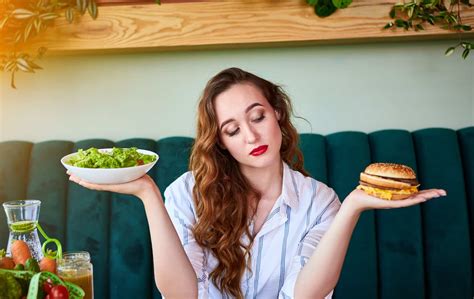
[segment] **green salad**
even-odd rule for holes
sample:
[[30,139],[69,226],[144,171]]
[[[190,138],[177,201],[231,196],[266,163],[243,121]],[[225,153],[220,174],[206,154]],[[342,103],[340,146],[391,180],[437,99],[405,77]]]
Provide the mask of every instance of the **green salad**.
[[70,158],[66,163],[73,166],[85,168],[120,168],[137,166],[147,164],[155,161],[157,156],[139,153],[135,147],[129,148],[118,148],[114,147],[111,152],[101,152],[95,148],[90,148],[86,150],[79,149],[78,153]]

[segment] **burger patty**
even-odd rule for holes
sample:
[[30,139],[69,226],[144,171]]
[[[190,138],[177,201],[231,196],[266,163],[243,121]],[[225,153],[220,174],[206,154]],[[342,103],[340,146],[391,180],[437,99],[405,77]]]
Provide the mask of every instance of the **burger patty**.
[[397,189],[391,188],[386,187],[378,186],[371,184],[361,181],[359,181],[360,186],[361,185],[370,187],[379,189],[388,190],[395,190]]
[[[366,174],[371,176],[378,177],[385,179],[397,181],[405,183],[407,183],[413,186],[418,185],[419,185],[419,182],[415,179],[404,179],[394,178],[390,177],[380,176],[370,174],[363,172]],[[389,187],[388,189],[390,189]]]

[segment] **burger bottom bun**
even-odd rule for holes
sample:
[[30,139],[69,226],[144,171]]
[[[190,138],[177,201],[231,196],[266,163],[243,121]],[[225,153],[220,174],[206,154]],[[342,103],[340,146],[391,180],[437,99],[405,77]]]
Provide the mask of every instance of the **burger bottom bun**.
[[396,189],[404,189],[409,188],[412,186],[408,183],[406,183],[393,180],[370,175],[362,172],[360,175],[360,180],[363,182],[369,183],[369,184],[382,187]]
[[392,200],[402,200],[407,198],[411,196],[413,194],[392,194]]

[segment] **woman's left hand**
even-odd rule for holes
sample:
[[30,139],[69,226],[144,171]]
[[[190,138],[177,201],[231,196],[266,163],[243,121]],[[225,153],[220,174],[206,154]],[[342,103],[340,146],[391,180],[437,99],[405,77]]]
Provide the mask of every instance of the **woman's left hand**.
[[442,189],[432,189],[422,190],[414,194],[408,198],[401,200],[386,200],[374,197],[367,194],[364,191],[356,189],[349,194],[343,202],[347,204],[351,204],[353,208],[360,212],[367,210],[374,209],[386,209],[407,207],[428,201],[428,200],[442,196],[446,196],[446,191]]

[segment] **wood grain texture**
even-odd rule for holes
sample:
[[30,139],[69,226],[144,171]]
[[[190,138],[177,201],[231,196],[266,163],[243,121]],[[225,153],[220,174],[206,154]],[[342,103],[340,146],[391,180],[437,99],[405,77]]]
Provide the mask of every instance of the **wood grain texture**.
[[[145,50],[197,49],[202,48],[223,48],[245,46],[294,45],[298,44],[364,42],[368,41],[458,38],[458,34],[429,25],[425,31],[384,30],[380,29],[390,20],[388,14],[390,9],[398,0],[377,1],[373,0],[355,0],[348,8],[339,10],[330,17],[320,18],[315,15],[313,9],[303,1],[293,0],[250,0],[218,1],[211,0],[204,2],[161,4],[161,6],[152,4],[112,6],[100,7],[98,20],[93,20],[88,16],[84,16],[80,21],[72,25],[63,20],[58,20],[55,27],[47,32],[42,40],[38,41],[36,45],[46,46],[50,51],[60,53],[93,52],[121,52],[138,49]],[[462,10],[463,22],[474,26],[474,8]],[[462,37],[473,37],[474,33],[467,33]]]

